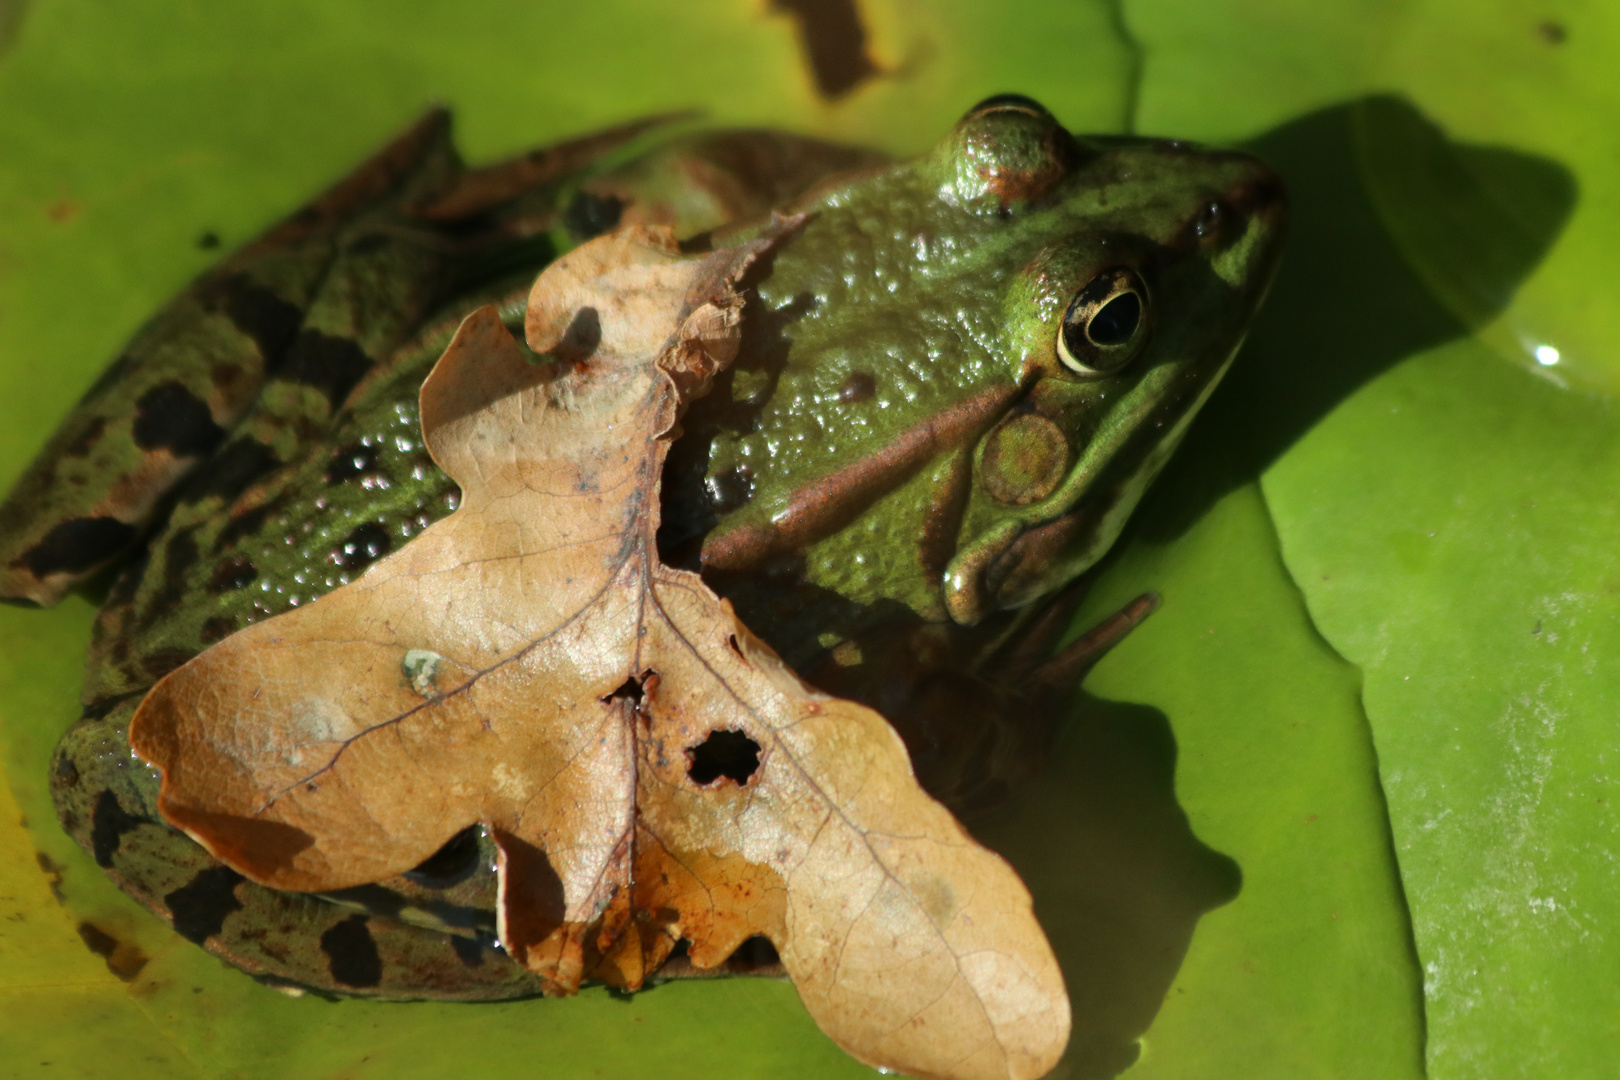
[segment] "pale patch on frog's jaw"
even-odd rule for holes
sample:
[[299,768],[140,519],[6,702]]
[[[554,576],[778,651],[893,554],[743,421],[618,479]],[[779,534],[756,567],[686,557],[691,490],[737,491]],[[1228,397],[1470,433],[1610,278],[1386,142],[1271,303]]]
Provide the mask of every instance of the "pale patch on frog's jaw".
[[1273,231],[1259,216],[1251,216],[1242,235],[1228,246],[1216,254],[1210,264],[1215,274],[1235,289],[1242,289],[1253,277],[1257,258],[1263,258],[1266,253],[1261,250],[1267,243]]

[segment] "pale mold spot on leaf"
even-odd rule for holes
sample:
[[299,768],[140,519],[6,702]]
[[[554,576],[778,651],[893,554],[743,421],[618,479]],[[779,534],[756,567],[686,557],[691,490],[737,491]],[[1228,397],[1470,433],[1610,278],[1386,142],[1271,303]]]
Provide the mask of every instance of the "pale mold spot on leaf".
[[437,679],[445,658],[434,651],[423,649],[410,649],[404,655],[401,666],[403,674],[415,692],[424,698],[438,695]]
[[348,740],[360,731],[360,727],[340,705],[326,698],[310,696],[300,699],[291,708],[289,718],[289,738],[282,752],[283,761],[289,765],[302,765],[305,759],[304,746],[338,743]]
[[496,762],[491,772],[491,790],[504,798],[515,799],[523,797],[528,786],[523,776],[507,762]]

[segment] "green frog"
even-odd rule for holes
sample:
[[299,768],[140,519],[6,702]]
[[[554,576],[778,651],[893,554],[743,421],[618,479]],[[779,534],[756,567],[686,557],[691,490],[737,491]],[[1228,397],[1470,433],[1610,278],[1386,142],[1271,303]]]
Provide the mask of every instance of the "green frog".
[[[129,749],[129,717],[156,679],[239,628],[317,599],[456,508],[460,493],[428,457],[418,425],[417,389],[464,314],[492,302],[520,339],[525,296],[536,271],[569,247],[623,224],[668,224],[694,253],[787,227],[788,234],[752,272],[738,360],[688,413],[665,468],[659,549],[665,561],[695,569],[809,682],[876,707],[898,728],[925,788],[962,814],[999,802],[1045,753],[1078,676],[1153,607],[1146,596],[1060,650],[1082,575],[1101,557],[1225,370],[1268,286],[1286,217],[1279,181],[1253,157],[1166,140],[1074,136],[1035,101],[1004,94],[977,104],[929,153],[909,162],[779,132],[676,132],[663,119],[627,125],[479,169],[460,164],[442,111],[429,114],[329,191],[203,276],[145,327],[67,419],[0,509],[0,598],[46,605],[77,586],[105,590],[87,663],[83,718],[63,737],[53,764],[52,789],[63,824],[120,885],[190,938],[271,985],[388,998],[500,999],[539,992],[538,980],[509,959],[494,936],[494,851],[480,826],[465,829],[422,865],[391,880],[324,895],[282,893],[248,882],[160,819],[157,773]],[[771,971],[769,943],[751,942],[723,970]],[[731,767],[721,747],[692,768],[718,775]],[[695,974],[676,954],[665,975]]]

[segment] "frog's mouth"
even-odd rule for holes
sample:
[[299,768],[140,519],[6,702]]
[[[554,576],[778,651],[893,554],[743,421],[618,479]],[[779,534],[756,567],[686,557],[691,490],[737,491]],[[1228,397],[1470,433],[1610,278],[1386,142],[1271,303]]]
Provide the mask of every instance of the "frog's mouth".
[[942,576],[942,600],[955,623],[972,626],[994,611],[1018,607],[1057,590],[1094,565],[1113,544],[1145,491],[1163,468],[1237,352],[1236,341],[1216,363],[1181,368],[1165,365],[1145,378],[1118,404],[1111,422],[1091,440],[1061,485],[1042,501],[1024,508],[962,544]]

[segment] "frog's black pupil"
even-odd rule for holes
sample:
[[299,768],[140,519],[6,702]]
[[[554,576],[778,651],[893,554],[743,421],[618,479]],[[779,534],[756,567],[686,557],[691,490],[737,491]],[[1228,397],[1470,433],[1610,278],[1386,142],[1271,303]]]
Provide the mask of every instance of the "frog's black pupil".
[[1135,292],[1125,292],[1116,296],[1103,305],[1093,316],[1087,328],[1087,333],[1093,342],[1103,347],[1116,346],[1128,342],[1139,324],[1141,315],[1141,300]]
[[1027,96],[1014,93],[1002,93],[985,98],[968,110],[966,116],[971,117],[988,111],[1004,109],[1016,109],[1027,110],[1044,117],[1050,117],[1051,113],[1044,106]]

